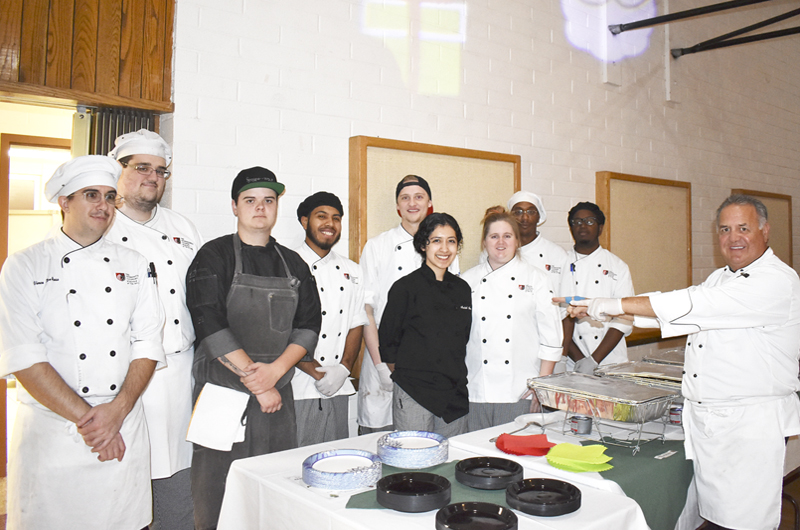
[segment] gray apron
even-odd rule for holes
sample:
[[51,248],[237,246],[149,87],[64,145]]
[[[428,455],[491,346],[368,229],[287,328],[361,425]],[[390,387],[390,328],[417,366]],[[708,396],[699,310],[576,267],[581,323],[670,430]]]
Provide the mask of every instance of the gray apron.
[[[286,273],[286,277],[264,277],[242,273],[241,242],[238,235],[233,234],[235,261],[234,275],[226,302],[228,324],[242,347],[254,362],[271,363],[280,356],[288,344],[298,300],[299,279],[292,276],[279,248],[275,247]],[[245,413],[246,420],[245,441],[234,444],[230,452],[218,451],[195,445],[192,466],[192,486],[195,509],[195,523],[198,530],[216,528],[224,492],[224,487],[230,465],[233,460],[290,449],[297,447],[296,424],[292,391],[290,382],[294,373],[293,367],[275,384],[282,397],[282,408],[278,412],[266,414],[261,412],[257,399],[251,395]],[[247,392],[239,377],[215,359],[207,364],[207,382]]]

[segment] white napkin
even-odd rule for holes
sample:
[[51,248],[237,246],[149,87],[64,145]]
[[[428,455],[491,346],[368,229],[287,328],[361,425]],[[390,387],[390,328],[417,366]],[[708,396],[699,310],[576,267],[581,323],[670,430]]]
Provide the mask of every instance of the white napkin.
[[205,383],[195,406],[187,433],[187,441],[209,448],[221,451],[230,451],[233,443],[244,441],[246,419],[242,420],[250,395],[241,392],[209,383]]

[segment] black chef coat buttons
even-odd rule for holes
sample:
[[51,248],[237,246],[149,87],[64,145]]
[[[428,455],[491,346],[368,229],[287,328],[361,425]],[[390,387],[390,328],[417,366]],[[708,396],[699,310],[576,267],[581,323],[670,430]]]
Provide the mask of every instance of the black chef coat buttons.
[[505,341],[507,343],[511,342],[510,341],[510,339],[506,338]]
[[122,237],[122,241],[125,242],[127,242],[128,238],[126,237]]
[[339,355],[335,355],[335,359],[339,360],[337,359],[339,359]]
[[177,326],[179,323],[179,319],[175,319],[174,322]]
[[402,271],[402,266],[400,266],[399,265],[398,270]]
[[484,362],[483,360],[484,364],[488,364],[488,360],[484,360]]
[[172,260],[168,260],[167,263],[168,265],[172,265],[173,263],[173,261]]
[[167,236],[166,235],[162,235],[162,240],[167,240]]
[[322,311],[321,315],[322,314],[324,317],[326,315],[326,311]]
[[104,261],[106,262],[110,262],[110,259],[108,257],[104,257]]
[[697,374],[693,374],[693,377],[696,378],[697,378]]
[[340,291],[344,291],[344,287],[340,287]]
[[485,317],[481,317],[481,320],[484,321],[487,319]]
[[63,261],[65,262],[63,263],[70,263],[70,259],[69,257],[65,257]]
[[482,301],[484,298],[485,300],[485,296],[481,296]]
[[335,266],[336,270],[340,270],[340,268],[337,264],[337,266]]
[[486,339],[482,339],[482,342],[485,343],[487,342]]
[[703,345],[701,344],[697,346],[699,347],[697,348],[703,348]]
[[70,294],[76,294],[76,290],[74,289],[70,289]]
[[108,287],[105,288],[105,292],[110,293],[112,291],[111,287],[106,286]]
[[75,328],[76,327],[79,327],[81,324],[81,322],[76,320],[74,323]]
[[683,372],[682,370],[682,374],[685,375],[686,373],[685,369]]
[[511,280],[514,281],[515,281],[515,277],[511,277]]
[[594,336],[595,340],[598,340],[598,336]]
[[323,339],[327,337],[327,336],[326,334],[322,334],[322,336],[321,336]]
[[175,289],[170,289],[170,294],[174,294],[176,293]]
[[507,315],[507,319],[511,319],[511,315]]
[[108,319],[107,322],[108,325],[112,325],[113,324],[113,320],[112,319]]
[[543,254],[540,253],[539,256],[541,258],[543,258]]
[[484,277],[484,279],[482,279],[483,284],[484,283],[487,281]]
[[324,292],[324,288],[322,287],[320,287],[320,291],[323,292]]
[[115,357],[116,353],[117,352],[113,350],[109,352],[111,357]]
[[509,360],[505,360],[505,364],[507,365],[511,363],[510,362]]
[[81,360],[85,360],[86,359],[86,355],[85,353],[81,353],[79,356],[80,361]]
[[320,361],[324,361],[325,359],[325,357],[320,357]]
[[110,387],[110,390],[114,391],[116,389],[116,385],[114,384],[113,383]]
[[595,280],[595,284],[599,284],[599,280]]
[[312,266],[313,270],[317,270],[317,266],[315,265]]
[[341,310],[340,308],[340,314],[344,313],[343,312],[342,308]]
[[513,295],[509,294],[508,297],[509,299],[513,298]]
[[83,387],[82,390],[83,393],[87,393],[89,392],[89,388],[87,387]]
[[399,244],[396,249],[397,250],[401,250],[401,246]]

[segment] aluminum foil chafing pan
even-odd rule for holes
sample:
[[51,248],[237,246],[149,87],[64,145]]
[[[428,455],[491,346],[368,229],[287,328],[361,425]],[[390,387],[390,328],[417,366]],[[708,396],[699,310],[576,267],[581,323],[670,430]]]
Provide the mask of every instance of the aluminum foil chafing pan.
[[629,361],[600,367],[595,370],[595,375],[602,377],[613,377],[627,380],[640,384],[661,388],[680,393],[683,367],[679,365],[662,364],[640,361]]
[[602,419],[634,423],[642,423],[659,418],[666,412],[670,404],[680,396],[679,392],[637,384],[633,382],[615,378],[604,378],[576,373],[562,373],[527,380],[529,388],[535,390],[540,401],[543,405],[553,408],[597,417]]
[[644,357],[643,361],[648,363],[663,364],[683,366],[685,359],[685,348],[681,347],[652,353]]

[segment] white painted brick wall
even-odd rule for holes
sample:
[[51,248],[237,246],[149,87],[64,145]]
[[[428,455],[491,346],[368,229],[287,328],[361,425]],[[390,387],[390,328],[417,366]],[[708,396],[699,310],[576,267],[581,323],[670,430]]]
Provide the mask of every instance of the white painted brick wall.
[[[257,164],[272,168],[288,185],[275,235],[291,245],[302,238],[293,210],[306,194],[322,189],[335,192],[348,203],[348,138],[357,134],[519,154],[523,163],[523,187],[542,194],[550,217],[542,233],[565,247],[570,243],[565,213],[578,200],[594,200],[596,171],[608,170],[692,182],[694,282],[702,281],[721,262],[713,234],[713,211],[734,186],[799,196],[800,160],[800,48],[797,37],[686,56],[670,63],[675,103],[665,101],[664,28],[654,28],[647,51],[618,62],[620,87],[602,83],[602,64],[592,55],[572,47],[566,39],[564,18],[559,2],[548,0],[466,0],[466,41],[460,49],[460,91],[458,96],[419,94],[416,86],[425,67],[411,49],[408,61],[399,63],[389,48],[397,39],[367,35],[361,29],[365,0],[179,0],[176,25],[173,207],[192,218],[208,240],[234,228],[228,189],[237,171]],[[764,6],[729,15],[670,25],[671,47],[687,46],[775,14],[774,7]],[[800,224],[795,223],[795,258],[800,264]],[[421,26],[420,20],[411,20],[408,34],[415,37]],[[592,28],[600,23],[591,16],[577,23]],[[681,8],[696,7],[700,1],[681,2]],[[669,226],[653,237],[668,237]],[[346,234],[338,249],[347,249]]]

